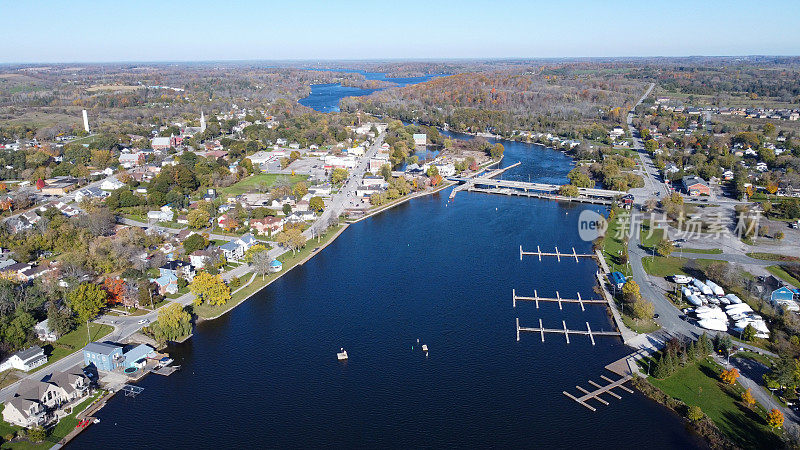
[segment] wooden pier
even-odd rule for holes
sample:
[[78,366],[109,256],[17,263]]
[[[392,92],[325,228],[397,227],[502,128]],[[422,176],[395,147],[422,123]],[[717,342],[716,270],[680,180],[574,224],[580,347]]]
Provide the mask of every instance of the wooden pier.
[[568,258],[574,258],[577,263],[580,258],[595,258],[597,254],[577,254],[577,253],[574,247],[572,247],[572,253],[563,253],[559,251],[558,247],[555,247],[555,253],[546,252],[542,252],[539,246],[537,244],[537,251],[534,252],[530,251],[524,251],[521,244],[520,246],[520,261],[522,261],[524,256],[528,255],[533,256],[538,256],[539,261],[541,261],[543,256],[553,256],[557,257],[558,261],[561,262],[561,257]]
[[586,322],[587,330],[568,330],[565,323],[562,319],[562,329],[558,329],[544,328],[541,319],[539,319],[539,327],[521,327],[519,324],[519,320],[517,317],[516,322],[516,338],[518,342],[520,339],[520,332],[530,332],[539,333],[541,337],[541,341],[544,343],[545,333],[550,333],[563,334],[568,345],[570,341],[569,335],[584,335],[590,338],[592,345],[595,345],[595,336],[617,336],[621,337],[621,333],[614,331],[592,331],[588,322]]
[[611,390],[618,388],[630,393],[634,392],[623,384],[631,379],[633,375],[626,375],[616,381],[601,375],[601,378],[609,384],[601,385],[590,380],[587,382],[597,389],[590,391],[576,385],[576,388],[584,394],[580,397],[576,397],[564,390],[563,394],[594,412],[597,409],[587,403],[588,400],[596,400],[605,405],[610,404],[599,396],[602,394],[607,394],[617,399],[622,399],[619,395]]
[[607,305],[606,301],[602,299],[583,299],[578,291],[577,295],[577,299],[563,298],[560,297],[559,291],[556,291],[556,298],[540,297],[539,298],[537,290],[534,290],[534,297],[522,296],[517,295],[515,289],[512,289],[513,306],[516,307],[516,303],[518,300],[523,301],[534,301],[538,310],[539,306],[539,301],[546,302],[557,302],[561,311],[562,309],[562,303],[576,303],[580,304],[582,311],[585,311],[584,304],[596,304]]

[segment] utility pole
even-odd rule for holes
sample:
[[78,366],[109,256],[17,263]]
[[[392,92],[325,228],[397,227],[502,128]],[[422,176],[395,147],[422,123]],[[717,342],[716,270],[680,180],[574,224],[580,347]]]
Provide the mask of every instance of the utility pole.
[[89,321],[87,318],[87,346],[91,341],[91,336],[89,328]]

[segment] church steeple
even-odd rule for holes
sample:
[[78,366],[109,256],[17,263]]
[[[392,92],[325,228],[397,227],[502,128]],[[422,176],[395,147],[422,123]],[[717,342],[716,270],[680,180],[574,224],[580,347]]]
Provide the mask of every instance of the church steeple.
[[200,131],[203,132],[206,130],[206,123],[203,111],[201,109],[200,127]]

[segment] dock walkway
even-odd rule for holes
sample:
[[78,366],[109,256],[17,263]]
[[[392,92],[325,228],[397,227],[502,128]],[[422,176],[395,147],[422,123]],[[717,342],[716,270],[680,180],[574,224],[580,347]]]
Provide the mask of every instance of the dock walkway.
[[563,394],[592,411],[596,411],[596,408],[588,404],[587,401],[592,400],[596,400],[605,405],[610,404],[599,396],[602,394],[607,394],[617,399],[622,399],[619,395],[611,390],[618,388],[630,393],[634,392],[630,389],[622,384],[632,379],[632,375],[627,375],[617,380],[613,380],[601,375],[601,378],[609,384],[603,386],[590,380],[587,382],[595,387],[595,390],[589,391],[576,384],[576,388],[584,394],[580,397],[576,397],[564,390]]

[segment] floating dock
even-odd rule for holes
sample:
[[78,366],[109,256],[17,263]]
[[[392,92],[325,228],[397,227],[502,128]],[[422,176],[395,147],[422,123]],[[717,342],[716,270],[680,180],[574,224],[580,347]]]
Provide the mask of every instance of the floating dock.
[[558,290],[556,293],[556,298],[540,297],[539,298],[537,290],[534,290],[534,297],[522,296],[517,295],[515,289],[512,289],[513,306],[516,307],[516,301],[531,301],[535,302],[537,310],[539,307],[539,302],[557,302],[561,311],[562,308],[562,303],[576,303],[580,304],[582,311],[585,311],[584,304],[596,304],[607,305],[607,301],[600,299],[583,299],[578,291],[576,299],[566,298],[561,298]]
[[601,385],[590,380],[587,382],[597,389],[590,391],[576,385],[576,388],[584,394],[580,397],[576,397],[564,390],[563,394],[594,412],[597,409],[586,402],[593,399],[605,405],[610,404],[599,396],[602,394],[607,394],[617,399],[622,399],[619,395],[611,390],[618,388],[630,393],[634,392],[623,384],[631,379],[633,375],[627,375],[617,380],[613,380],[601,375],[601,378],[609,384]]
[[570,258],[574,258],[577,263],[580,258],[595,258],[597,254],[578,254],[573,246],[572,249],[572,253],[563,253],[559,251],[558,247],[555,247],[555,253],[547,252],[542,252],[539,246],[537,244],[537,251],[524,251],[521,244],[520,247],[520,261],[522,261],[524,256],[537,256],[540,262],[542,260],[542,256],[553,256],[557,257],[559,263],[561,261],[561,257]]
[[575,335],[582,335],[587,336],[590,338],[592,345],[595,345],[595,336],[622,336],[620,332],[612,331],[592,331],[588,322],[586,322],[586,330],[568,330],[565,323],[562,319],[562,324],[563,328],[559,329],[545,328],[541,325],[543,320],[539,319],[539,327],[521,327],[519,324],[519,320],[517,317],[516,322],[516,338],[518,342],[520,339],[520,332],[530,332],[539,333],[541,337],[541,341],[544,342],[545,334],[546,333],[564,334],[567,344],[570,344],[570,334]]

